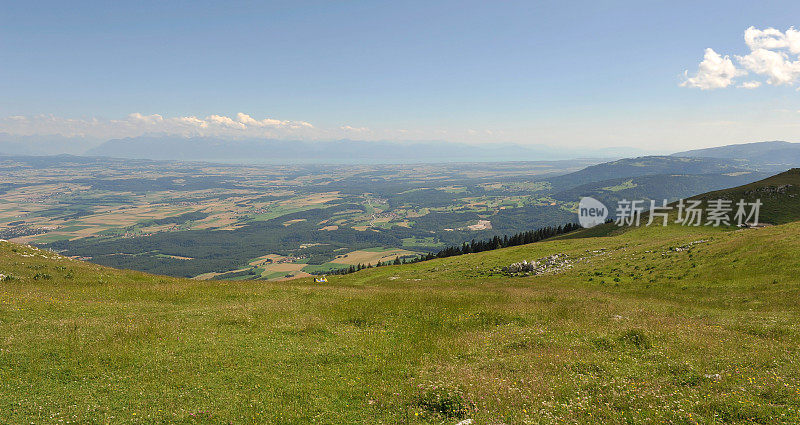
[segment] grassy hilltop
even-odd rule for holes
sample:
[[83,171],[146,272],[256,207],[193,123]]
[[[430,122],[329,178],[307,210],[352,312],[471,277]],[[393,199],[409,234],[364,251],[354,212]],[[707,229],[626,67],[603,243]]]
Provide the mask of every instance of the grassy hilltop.
[[[762,229],[731,230],[672,226],[640,228],[610,236],[558,240],[401,266],[389,266],[331,278],[322,286],[306,278],[288,282],[195,281],[106,268],[19,245],[0,243],[0,273],[14,277],[0,282],[0,423],[455,423],[470,417],[476,424],[559,423],[798,423],[800,412],[800,223],[793,222]],[[508,276],[498,269],[516,261],[541,259],[559,253],[557,264],[538,276]],[[800,201],[786,192],[780,202],[790,205]]]
[[766,179],[734,188],[715,191],[693,197],[702,200],[725,198],[736,202],[741,199],[752,202],[758,199],[763,203],[761,210],[761,217],[759,221],[772,224],[788,223],[800,219],[800,168],[795,168]]

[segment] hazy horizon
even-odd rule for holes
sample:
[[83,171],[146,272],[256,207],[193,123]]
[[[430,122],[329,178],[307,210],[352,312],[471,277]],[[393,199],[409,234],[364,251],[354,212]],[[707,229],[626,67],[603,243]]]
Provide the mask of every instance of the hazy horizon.
[[[637,157],[674,155],[684,152],[725,147],[772,143],[797,143],[777,140],[746,142],[683,150],[664,149],[660,150],[645,150],[629,146],[617,146],[590,148],[560,147],[537,144],[455,142],[443,140],[353,140],[349,139],[327,140],[288,140],[254,137],[229,139],[211,136],[190,136],[154,134],[105,140],[84,138],[79,136],[43,135],[17,136],[0,131],[0,156],[48,156],[65,154],[77,156],[161,160],[196,161],[226,164],[362,164],[413,164],[489,162],[548,162],[586,160],[594,162]],[[207,151],[208,145],[217,146],[221,143],[232,152],[244,150],[242,156],[218,157]],[[260,150],[277,148],[280,155],[260,157]],[[184,142],[197,148],[187,157]],[[140,151],[139,154],[119,150],[121,146]],[[154,144],[162,148],[156,150]]]
[[57,135],[77,140],[97,141],[154,134],[218,138],[222,140],[265,138],[284,140],[439,141],[487,145],[505,143],[576,149],[628,147],[647,152],[669,152],[767,140],[800,140],[800,104],[795,91],[800,78],[800,31],[793,28],[800,4],[739,4],[732,8],[729,2],[600,4],[581,2],[569,5],[510,2],[449,2],[387,4],[306,2],[188,6],[182,2],[121,4],[82,2],[76,5],[15,3],[6,5],[0,27],[0,54],[5,60],[0,72],[0,131],[16,137]]

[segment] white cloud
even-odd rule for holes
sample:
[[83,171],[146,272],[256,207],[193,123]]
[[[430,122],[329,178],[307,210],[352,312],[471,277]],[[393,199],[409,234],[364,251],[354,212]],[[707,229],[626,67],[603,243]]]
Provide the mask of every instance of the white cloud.
[[[745,43],[750,50],[749,54],[733,56],[742,68],[738,70],[728,55],[722,56],[710,48],[706,49],[704,59],[700,64],[696,75],[690,78],[685,71],[685,79],[680,85],[686,87],[693,87],[705,90],[728,87],[734,85],[734,78],[750,75],[763,77],[767,84],[778,86],[785,85],[791,86],[800,81],[800,30],[796,30],[792,27],[784,32],[774,28],[758,29],[751,26],[745,30],[744,37]],[[762,81],[752,80],[737,84],[736,87],[748,89],[758,88],[762,85]]]
[[757,81],[747,81],[738,85],[737,87],[742,88],[749,89],[753,89],[757,88],[761,86],[761,82]]
[[257,120],[246,114],[242,113],[237,113],[237,121],[245,126],[266,127],[270,127],[277,128],[284,127],[296,129],[305,128],[313,128],[313,125],[304,121],[291,121],[266,118],[262,120]]
[[475,142],[507,141],[509,137],[505,136],[501,130],[476,130],[435,128],[401,129],[362,126],[342,123],[325,127],[318,127],[302,120],[285,120],[268,117],[259,117],[240,112],[234,115],[213,114],[205,116],[184,115],[171,117],[166,115],[135,112],[120,118],[68,118],[51,115],[11,116],[0,118],[0,132],[18,136],[57,135],[82,138],[95,141],[132,137],[147,136],[212,137],[221,140],[263,139],[302,140],[336,140],[345,138],[355,140],[445,140]]
[[215,115],[211,115],[206,118],[206,120],[212,123],[220,125],[224,127],[236,129],[246,129],[247,125],[241,122],[235,121],[231,118],[226,116]]
[[186,117],[179,117],[174,120],[179,124],[184,124],[191,127],[196,127],[201,129],[208,127],[208,122],[193,116]]
[[742,71],[736,68],[729,56],[722,56],[717,53],[711,48],[706,48],[704,56],[704,60],[699,64],[698,71],[694,77],[688,77],[688,70],[684,73],[685,79],[681,86],[698,88],[705,90],[728,87],[732,84],[735,77],[742,75]]
[[790,29],[786,31],[785,36],[787,42],[787,46],[790,52],[794,54],[800,54],[800,30],[795,30],[794,28],[790,28]]
[[370,132],[371,131],[369,128],[365,127],[354,127],[349,125],[339,126],[340,130],[347,132],[360,133]]
[[308,132],[314,130],[314,126],[306,121],[295,121],[266,118],[258,120],[244,113],[238,113],[235,118],[215,114],[202,118],[191,116],[165,117],[159,114],[147,115],[135,112],[122,119],[104,119],[96,118],[80,119],[56,117],[51,115],[21,116],[12,116],[0,120],[0,130],[16,135],[58,134],[70,137],[78,136],[82,137],[105,138],[133,137],[148,134],[166,134],[186,136],[216,136],[228,138],[259,137],[276,138],[288,137],[297,138],[312,138],[316,135]]
[[791,27],[784,33],[777,29],[773,28],[768,28],[763,31],[751,26],[744,33],[745,42],[752,51],[762,49],[771,50],[788,49],[791,54],[800,54],[800,31]]
[[786,38],[782,32],[774,28],[768,28],[764,30],[759,30],[752,26],[745,30],[744,36],[745,42],[751,50],[766,49],[778,49],[786,47]]
[[767,83],[773,85],[791,85],[795,83],[800,75],[800,60],[791,61],[788,55],[784,52],[770,50],[759,48],[745,56],[737,56],[737,60],[748,70],[754,73],[767,77]]
[[259,121],[251,117],[252,116],[239,112],[241,113],[237,113],[237,120],[242,123],[246,125],[251,125],[262,126],[261,121]]
[[152,124],[159,123],[163,122],[163,118],[161,115],[157,114],[148,115],[144,115],[140,113],[133,113],[128,116],[133,121],[142,122],[146,124]]

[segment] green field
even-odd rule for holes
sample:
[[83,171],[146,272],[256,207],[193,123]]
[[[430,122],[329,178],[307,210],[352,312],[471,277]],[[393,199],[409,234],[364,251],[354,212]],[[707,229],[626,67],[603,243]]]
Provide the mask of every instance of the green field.
[[442,247],[445,245],[442,243],[437,243],[434,237],[421,238],[415,237],[410,238],[404,238],[402,241],[402,246],[405,247],[430,246],[437,246]]
[[346,264],[329,262],[319,265],[308,265],[302,268],[302,271],[309,273],[326,272],[348,268],[350,265]]
[[[411,250],[425,254],[472,239],[484,239],[541,227],[562,225],[575,217],[557,205],[540,206],[533,212],[525,201],[549,174],[576,171],[588,163],[584,160],[552,163],[442,164],[436,166],[366,165],[315,166],[223,165],[217,164],[52,157],[0,157],[0,239],[43,247],[103,265],[180,277],[215,276],[247,267],[249,259],[270,255],[301,258],[314,265],[335,262],[337,254],[379,247],[403,249],[405,240],[416,241]],[[490,220],[491,227],[468,229],[480,219]]]
[[[14,275],[0,285],[0,422],[7,423],[304,423],[452,423],[467,417],[479,423],[794,423],[800,420],[800,281],[800,223],[732,232],[706,228],[642,228],[611,237],[559,240],[402,266],[389,266],[331,278],[325,286],[306,278],[284,283],[241,281],[194,281],[109,269],[6,243],[0,244],[0,273]],[[528,277],[507,277],[495,269],[516,261],[539,258],[564,253],[574,264],[564,272]]]

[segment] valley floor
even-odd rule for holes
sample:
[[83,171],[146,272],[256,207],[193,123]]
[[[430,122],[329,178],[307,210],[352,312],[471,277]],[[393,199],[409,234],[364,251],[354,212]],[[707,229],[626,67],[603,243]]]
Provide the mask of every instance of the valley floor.
[[[736,231],[678,227],[637,229],[612,237],[559,240],[408,265],[383,267],[330,278],[326,285],[303,279],[288,282],[196,281],[109,269],[22,246],[0,242],[0,273],[14,277],[0,281],[0,423],[455,423],[468,418],[479,424],[558,423],[800,423],[800,223],[760,229]],[[497,270],[510,263],[546,257],[565,253],[564,269],[535,276],[509,277]]]

